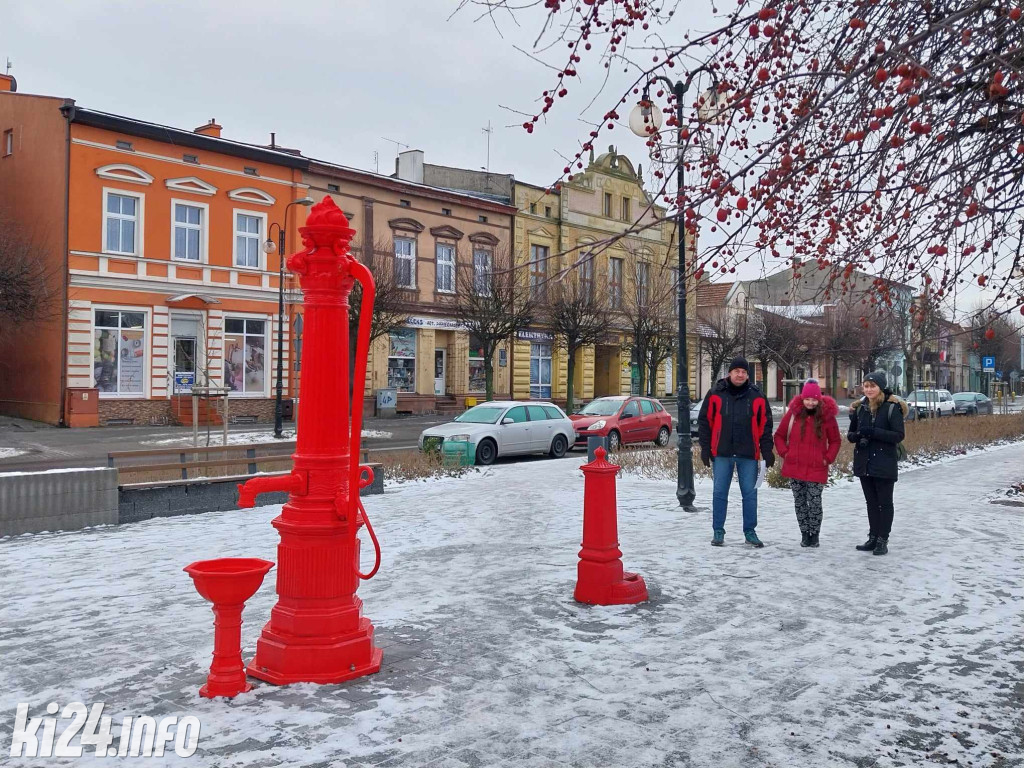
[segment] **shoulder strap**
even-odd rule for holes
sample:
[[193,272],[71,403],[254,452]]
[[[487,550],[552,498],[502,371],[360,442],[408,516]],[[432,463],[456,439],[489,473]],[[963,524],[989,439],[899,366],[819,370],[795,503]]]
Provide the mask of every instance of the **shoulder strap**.
[[789,446],[794,423],[795,419],[795,415],[791,412],[789,415],[789,421],[787,431],[786,443],[788,447]]

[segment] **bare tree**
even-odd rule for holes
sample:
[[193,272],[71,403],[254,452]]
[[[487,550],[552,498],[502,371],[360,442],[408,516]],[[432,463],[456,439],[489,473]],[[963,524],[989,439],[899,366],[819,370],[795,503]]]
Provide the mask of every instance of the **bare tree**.
[[586,346],[596,345],[605,341],[609,333],[610,315],[604,302],[596,298],[593,280],[586,277],[589,272],[573,271],[554,283],[549,291],[549,302],[545,312],[547,322],[553,332],[556,343],[567,352],[567,398],[566,409],[571,413],[574,409],[574,379],[577,353]]
[[724,365],[742,350],[746,328],[741,329],[738,314],[734,309],[722,306],[706,306],[697,308],[698,320],[712,333],[700,335],[701,350],[708,356],[712,377],[716,377]]
[[[404,327],[410,315],[410,302],[416,300],[411,292],[400,287],[396,279],[394,247],[390,240],[380,239],[374,243],[373,253],[367,254],[356,251],[357,256],[369,269],[374,279],[375,295],[370,329],[370,343]],[[362,312],[362,285],[356,282],[349,297],[350,312],[349,317],[350,388],[354,371],[359,320]]]
[[1010,381],[1012,372],[1016,370],[1020,374],[1021,335],[1023,331],[1008,318],[998,313],[982,309],[972,316],[970,326],[971,347],[979,357],[990,356],[995,358],[996,370],[1003,372],[1003,380]]
[[900,330],[891,315],[885,314],[875,314],[859,317],[856,338],[857,349],[859,353],[857,363],[859,369],[865,376],[878,369],[881,359],[890,353],[899,349]]
[[774,362],[790,380],[794,377],[797,366],[809,359],[809,336],[812,327],[798,318],[760,308],[748,312],[748,343],[762,364],[762,380],[767,383],[768,377],[769,363]]
[[58,308],[60,296],[56,271],[48,266],[45,248],[10,219],[0,216],[0,344],[9,341],[20,326],[30,323],[36,323],[53,318]]
[[675,353],[678,339],[677,276],[673,268],[651,260],[632,243],[625,243],[628,257],[625,269],[628,275],[623,291],[621,316],[631,338],[627,347],[639,366],[641,393],[651,395],[655,386],[658,366]]
[[844,303],[825,306],[823,315],[811,336],[810,351],[825,358],[830,362],[830,392],[835,396],[837,389],[838,368],[841,363],[859,363],[860,355],[858,346],[860,339],[859,327],[849,306]]
[[[461,262],[456,279],[456,294],[446,301],[453,316],[471,335],[478,338],[483,348],[486,400],[492,400],[494,396],[494,356],[501,342],[513,340],[520,330],[527,328],[534,320],[535,307],[530,298],[530,290],[523,273],[513,270],[508,250],[480,252],[480,260],[475,254],[473,263]],[[484,253],[490,257],[490,261],[483,258]]]

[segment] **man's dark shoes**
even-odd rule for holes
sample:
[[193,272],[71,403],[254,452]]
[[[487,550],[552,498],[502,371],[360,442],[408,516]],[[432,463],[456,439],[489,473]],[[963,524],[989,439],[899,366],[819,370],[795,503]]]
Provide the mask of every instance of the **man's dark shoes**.
[[755,531],[751,530],[752,531],[746,531],[744,534],[746,542],[753,547],[758,548],[763,548],[764,544],[760,541]]
[[715,529],[713,538],[711,544],[714,546],[724,546],[724,539],[725,531],[722,529]]
[[888,553],[888,549],[887,545],[888,539],[886,538],[879,537],[873,550],[873,555],[884,555]]
[[868,540],[864,544],[855,546],[857,551],[874,551],[878,541],[878,537],[873,534],[869,534]]

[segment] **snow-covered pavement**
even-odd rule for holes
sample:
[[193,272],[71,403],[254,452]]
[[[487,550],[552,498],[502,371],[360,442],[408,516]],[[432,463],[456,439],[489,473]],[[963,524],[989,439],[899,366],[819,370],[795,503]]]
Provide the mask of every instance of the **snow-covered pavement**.
[[[889,766],[958,761],[960,766],[1024,765],[1021,712],[1024,669],[1024,512],[982,500],[1024,476],[1024,446],[1017,443],[909,472],[896,486],[896,520],[887,558],[853,551],[867,531],[859,487],[847,481],[827,490],[820,550],[801,549],[789,491],[761,489],[759,533],[768,546],[756,551],[742,545],[738,489],[734,487],[725,548],[710,548],[710,514],[686,515],[676,507],[673,484],[628,477],[619,481],[620,540],[626,567],[645,576],[652,599],[645,605],[609,608],[581,606],[571,600],[580,539],[583,483],[578,457],[503,465],[463,478],[404,485],[365,500],[385,551],[380,574],[359,589],[385,655],[382,673],[347,685],[275,687],[255,680],[255,690],[232,701],[199,699],[212,648],[212,614],[181,567],[195,560],[220,556],[275,557],[274,507],[148,521],[129,526],[0,540],[0,751],[9,765],[112,765],[118,759],[7,759],[16,704],[27,701],[38,715],[48,702],[107,702],[106,715],[195,715],[203,722],[197,755],[163,758],[160,765],[231,766],[565,766],[808,766]],[[246,608],[243,641],[247,660],[273,603],[273,572]],[[709,506],[710,486],[701,483],[698,502]]]

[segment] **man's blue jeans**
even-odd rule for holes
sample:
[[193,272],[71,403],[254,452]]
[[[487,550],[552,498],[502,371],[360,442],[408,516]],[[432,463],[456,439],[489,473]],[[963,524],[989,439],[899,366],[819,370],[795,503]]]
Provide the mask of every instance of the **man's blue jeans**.
[[743,528],[745,533],[756,529],[757,521],[757,490],[755,486],[759,469],[759,461],[749,458],[725,457],[714,457],[713,462],[713,530],[724,530],[727,511],[728,498],[734,467],[738,476],[742,499]]

